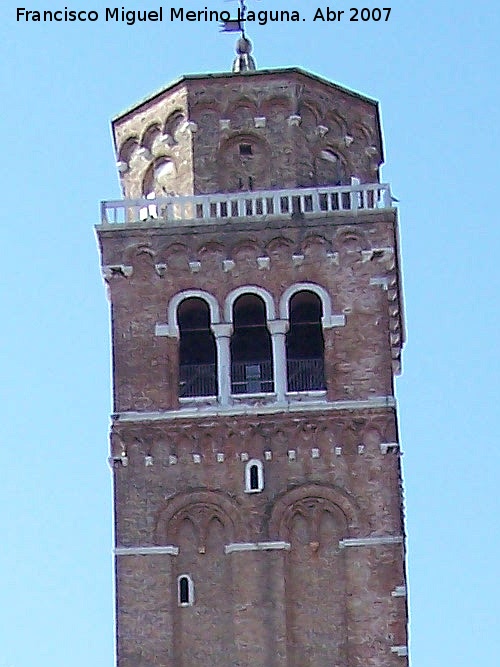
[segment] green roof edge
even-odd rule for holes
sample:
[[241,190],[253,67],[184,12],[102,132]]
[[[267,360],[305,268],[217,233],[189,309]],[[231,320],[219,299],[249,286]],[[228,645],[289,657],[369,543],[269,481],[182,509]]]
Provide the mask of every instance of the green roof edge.
[[287,74],[296,73],[305,76],[318,82],[359,98],[378,107],[379,105],[378,101],[359,92],[346,87],[313,73],[298,67],[289,67],[285,68],[280,68],[260,69],[253,71],[241,73],[226,72],[214,73],[182,75],[165,86],[148,95],[116,115],[110,120],[113,124],[152,100],[171,89],[183,83],[191,80],[210,79],[218,79],[242,77],[251,77],[263,75],[278,74]]

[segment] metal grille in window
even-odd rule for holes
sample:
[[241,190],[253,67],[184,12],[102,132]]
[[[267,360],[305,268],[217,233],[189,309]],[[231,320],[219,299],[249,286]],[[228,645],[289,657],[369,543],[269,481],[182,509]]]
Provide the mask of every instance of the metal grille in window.
[[217,389],[216,364],[194,364],[192,365],[181,365],[179,369],[179,397],[209,396],[213,396],[217,395]]
[[262,361],[260,362],[232,362],[231,369],[232,393],[237,394],[265,393],[274,392],[274,387],[272,372],[272,361]]
[[324,367],[324,363],[323,359],[290,359],[287,361],[288,383],[288,391],[303,391],[322,390],[325,388]]

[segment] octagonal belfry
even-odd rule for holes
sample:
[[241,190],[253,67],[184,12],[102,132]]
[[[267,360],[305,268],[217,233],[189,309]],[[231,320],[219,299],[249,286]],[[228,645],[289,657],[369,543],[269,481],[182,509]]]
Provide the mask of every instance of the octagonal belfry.
[[399,371],[404,336],[397,214],[388,185],[378,179],[383,152],[377,102],[296,68],[185,76],[119,115],[112,122],[123,200],[103,202],[97,232],[111,309],[113,356],[113,404],[110,453],[114,484],[117,657],[118,667],[397,667],[407,666],[407,611],[400,452],[393,378]]
[[113,119],[113,131],[124,198],[137,198],[151,196],[206,194],[256,190],[305,188],[328,185],[347,185],[353,173],[363,184],[378,181],[378,169],[383,157],[378,106],[374,101],[298,69],[294,69],[247,72],[243,75],[186,76]]

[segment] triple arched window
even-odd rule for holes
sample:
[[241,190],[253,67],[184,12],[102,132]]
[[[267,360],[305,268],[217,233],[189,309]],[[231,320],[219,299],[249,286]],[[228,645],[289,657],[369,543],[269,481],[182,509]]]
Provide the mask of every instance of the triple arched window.
[[313,285],[301,284],[286,291],[281,300],[279,316],[275,313],[273,300],[270,294],[260,288],[240,288],[229,295],[224,314],[226,322],[222,322],[219,307],[214,297],[203,292],[178,294],[168,311],[174,322],[169,324],[169,330],[179,338],[179,398],[209,397],[218,398],[224,403],[231,396],[238,397],[259,394],[277,395],[278,400],[287,394],[326,390],[324,358],[324,327],[332,320],[341,316],[332,316],[329,298],[324,289]]

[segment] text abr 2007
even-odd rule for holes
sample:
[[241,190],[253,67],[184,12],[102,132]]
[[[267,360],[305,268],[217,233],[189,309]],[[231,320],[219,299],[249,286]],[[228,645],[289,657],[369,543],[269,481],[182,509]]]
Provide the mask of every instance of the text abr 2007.
[[[371,21],[388,21],[391,12],[391,8],[366,8],[349,8],[350,16],[349,21],[353,22],[364,21],[364,22]],[[322,21],[335,22],[341,21],[342,17],[346,12],[343,10],[334,10],[327,6],[326,9],[318,8],[313,18],[314,22],[318,20]]]

